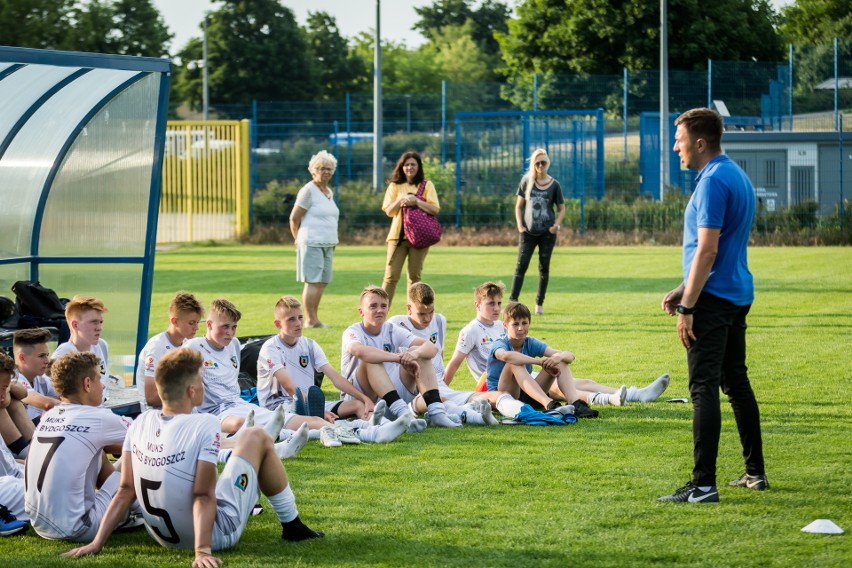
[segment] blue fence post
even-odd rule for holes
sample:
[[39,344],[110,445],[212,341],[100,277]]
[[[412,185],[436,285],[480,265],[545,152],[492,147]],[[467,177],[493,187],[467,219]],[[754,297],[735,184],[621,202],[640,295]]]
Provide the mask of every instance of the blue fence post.
[[605,141],[604,124],[604,110],[599,107],[596,111],[597,130],[596,135],[596,174],[597,198],[603,198],[605,191],[605,180],[604,145]]
[[345,110],[346,120],[347,144],[347,182],[351,182],[352,153],[351,149],[352,145],[351,118],[351,108],[350,93],[346,92],[345,101],[346,106]]
[[792,132],[793,128],[792,94],[793,74],[793,45],[791,42],[788,46],[788,104],[789,126],[789,130]]
[[441,122],[442,142],[441,164],[444,168],[446,164],[447,137],[446,130],[446,80],[442,80]]
[[[339,159],[339,138],[340,134],[339,129],[339,122],[334,119],[333,124],[334,137],[333,152],[334,157]],[[336,191],[336,182],[332,181],[332,190],[334,197],[335,205],[339,207],[339,191]],[[334,180],[334,175],[331,179]]]
[[708,58],[708,74],[707,79],[708,83],[707,94],[707,109],[712,108],[712,59]]
[[623,69],[623,161],[627,163],[628,157],[628,146],[627,142],[628,128],[628,71],[625,66]]
[[460,230],[461,226],[460,219],[461,214],[460,209],[461,168],[461,152],[462,140],[460,130],[461,122],[457,114],[456,119],[456,183],[456,228]]
[[843,163],[844,159],[843,134],[843,115],[841,114],[839,118],[839,162],[840,164],[839,171],[839,223],[841,230],[843,226],[844,215],[843,178]]
[[538,102],[538,84],[537,77],[538,77],[537,73],[534,73],[533,80],[533,111],[537,111]]
[[834,49],[834,119],[835,129],[839,129],[838,97],[838,90],[839,86],[838,75],[838,40],[836,36],[833,43]]
[[522,137],[520,161],[521,165],[525,163],[526,158],[530,153],[530,123],[529,125],[530,114],[527,112],[522,115]]

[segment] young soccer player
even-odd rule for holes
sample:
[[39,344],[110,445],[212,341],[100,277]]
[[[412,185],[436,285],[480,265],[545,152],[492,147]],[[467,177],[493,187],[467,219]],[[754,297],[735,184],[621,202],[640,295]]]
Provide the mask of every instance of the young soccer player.
[[0,437],[17,457],[23,458],[27,455],[34,430],[34,426],[22,401],[27,395],[27,390],[23,385],[11,382],[14,375],[14,362],[3,352],[4,357],[11,362],[11,367],[8,373],[0,371],[0,379],[2,379],[2,390],[0,394]]
[[[389,323],[400,326],[414,335],[434,344],[439,353],[432,359],[438,384],[439,393],[449,413],[459,416],[467,423],[493,426],[500,424],[492,415],[490,398],[496,402],[502,393],[477,393],[473,391],[456,391],[445,384],[443,380],[444,373],[443,350],[446,333],[446,319],[441,313],[435,313],[435,291],[426,283],[416,282],[409,287],[407,297],[407,315],[398,315],[390,318]],[[426,406],[420,394],[409,405],[417,415],[426,411]]]
[[[24,466],[17,462],[4,442],[0,438],[0,535],[5,536],[16,534],[27,528],[24,522],[29,520],[25,511],[24,502],[25,489],[24,482]],[[0,350],[0,402],[9,397],[9,389],[15,369],[13,360]]]
[[150,338],[141,352],[138,359],[135,380],[140,393],[143,411],[150,407],[159,408],[161,404],[154,380],[155,369],[159,359],[171,350],[181,347],[184,342],[195,337],[201,320],[204,314],[203,307],[192,293],[181,291],[176,293],[169,306],[169,324],[166,330]]
[[103,400],[107,398],[109,386],[109,373],[108,344],[101,336],[104,320],[103,314],[108,311],[103,302],[96,298],[89,296],[75,296],[66,304],[65,311],[66,320],[70,330],[70,340],[59,345],[50,358],[55,359],[67,353],[76,352],[93,352],[99,360],[99,375],[104,387]]
[[374,411],[374,402],[358,390],[330,365],[321,347],[313,340],[302,335],[303,325],[303,315],[300,301],[291,296],[282,296],[274,307],[274,324],[279,333],[268,339],[260,349],[257,365],[257,392],[260,405],[272,410],[283,404],[292,404],[298,388],[306,394],[309,388],[314,385],[314,373],[318,371],[328,377],[336,388],[352,398],[335,402],[326,402],[326,419],[354,417],[367,420]]
[[[103,385],[100,379],[100,359],[91,352],[76,352],[63,355],[53,363],[51,371],[54,387],[60,396],[61,404],[44,413],[34,436],[26,467],[26,511],[36,532],[44,538],[88,542],[93,539],[109,502],[118,488],[119,476],[104,452],[115,454],[120,452],[130,421],[99,406],[103,399]],[[136,525],[136,519],[128,516],[126,511],[116,522]]]
[[50,353],[48,343],[52,337],[49,330],[38,328],[17,330],[13,337],[13,353],[17,370],[14,381],[26,389],[26,396],[21,400],[26,406],[30,419],[37,425],[43,412],[52,408],[60,403],[59,399],[50,379],[46,374],[50,363]]
[[[245,402],[239,395],[238,373],[240,346],[239,341],[234,337],[241,314],[232,303],[224,299],[216,299],[211,304],[207,320],[207,332],[205,336],[187,341],[186,346],[201,353],[203,359],[204,401],[199,407],[200,411],[216,415],[220,420],[223,432],[230,433],[236,432],[250,413],[254,413],[255,423],[263,426],[274,440],[278,438],[282,427],[293,430],[306,439],[319,439],[325,447],[337,447],[345,443],[357,444],[361,441],[383,443],[391,441],[403,433],[408,427],[408,422],[401,422],[381,431],[368,429],[370,425],[366,423],[363,434],[359,431],[352,436],[348,430],[336,426],[319,417],[299,415],[287,412],[282,405],[273,411]],[[288,449],[289,444],[282,443],[275,446],[282,452]]]
[[403,328],[390,324],[387,320],[389,301],[387,293],[381,287],[369,286],[360,293],[359,312],[363,321],[352,325],[344,331],[342,339],[341,371],[358,390],[374,400],[383,399],[386,403],[389,412],[397,417],[410,412],[405,404],[412,401],[419,392],[427,405],[427,421],[433,425],[443,427],[457,427],[461,425],[450,419],[439,394],[437,380],[432,360],[439,353],[434,344],[415,336]]
[[218,421],[209,414],[192,412],[193,407],[201,405],[205,399],[201,355],[195,350],[182,349],[171,351],[161,358],[155,372],[155,379],[162,405],[162,410],[152,409],[142,414],[130,429],[123,447],[121,481],[120,486],[93,541],[89,545],[71,550],[64,556],[81,556],[99,553],[137,496],[142,504],[142,513],[148,533],[163,547],[195,550],[194,566],[219,566],[222,560],[212,555],[213,551],[230,548],[237,545],[261,491],[266,495],[282,526],[282,540],[295,541],[324,537],[323,533],[312,530],[301,521],[284,466],[276,454],[271,438],[260,428],[250,428],[243,432],[218,479],[216,463],[220,448],[220,429]]

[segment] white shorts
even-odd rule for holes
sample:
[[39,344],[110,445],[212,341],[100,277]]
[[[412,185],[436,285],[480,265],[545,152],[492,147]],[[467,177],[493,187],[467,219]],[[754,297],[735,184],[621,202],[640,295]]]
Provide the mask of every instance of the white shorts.
[[[255,426],[266,426],[274,417],[275,411],[267,409],[242,400],[238,404],[223,411],[217,416],[220,422],[229,417],[240,417],[246,419],[253,409],[255,413]],[[285,412],[284,417],[284,427],[297,414]]]
[[475,393],[474,391],[457,391],[448,386],[442,381],[438,381],[438,386],[439,394],[442,400],[453,403],[459,406],[465,405]]
[[52,522],[37,516],[31,517],[31,524],[36,533],[43,538],[54,540],[65,540],[88,543],[92,541],[96,535],[101,521],[109,504],[119,487],[120,473],[116,470],[105,480],[102,486],[95,494],[94,503],[81,520],[74,524],[78,528],[71,534],[60,534]]
[[216,488],[217,509],[212,536],[212,550],[220,550],[230,548],[237,544],[245,528],[254,506],[259,500],[259,487],[257,473],[250,463],[241,457],[232,455],[226,464],[218,480]]
[[25,494],[24,481],[22,478],[18,478],[11,476],[2,476],[0,479],[0,503],[8,508],[11,513],[21,521],[29,521],[29,517],[25,511]]

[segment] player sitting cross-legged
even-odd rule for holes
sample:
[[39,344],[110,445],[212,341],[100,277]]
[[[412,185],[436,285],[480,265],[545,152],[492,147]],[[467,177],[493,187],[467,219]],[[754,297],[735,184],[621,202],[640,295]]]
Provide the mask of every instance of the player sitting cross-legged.
[[161,359],[154,375],[163,410],[152,409],[142,414],[128,432],[122,454],[123,465],[119,490],[108,508],[100,529],[91,544],[69,551],[65,556],[80,556],[98,553],[135,498],[139,498],[146,527],[153,538],[164,547],[195,550],[194,566],[217,567],[223,562],[211,552],[233,547],[238,543],[261,491],[281,521],[283,540],[296,541],[322,537],[323,533],[312,530],[301,521],[284,466],[276,454],[272,440],[261,427],[243,430],[218,480],[216,466],[221,434],[218,421],[213,415],[191,412],[204,401],[201,355],[193,350],[181,349],[170,352]]

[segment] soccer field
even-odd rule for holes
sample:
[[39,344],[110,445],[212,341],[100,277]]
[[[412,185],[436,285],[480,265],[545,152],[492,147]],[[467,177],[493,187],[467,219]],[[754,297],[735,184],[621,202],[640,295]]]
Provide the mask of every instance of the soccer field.
[[[229,566],[733,566],[849,566],[852,562],[852,407],[852,248],[751,248],[750,263],[756,284],[756,300],[749,317],[749,372],[761,409],[767,474],[773,489],[763,493],[724,486],[743,472],[741,452],[730,406],[725,402],[718,468],[721,504],[715,505],[661,504],[654,500],[689,481],[692,464],[691,405],[671,403],[631,404],[624,408],[598,407],[602,417],[567,426],[430,429],[421,434],[406,434],[393,444],[327,449],[312,441],[295,459],[285,461],[303,521],[328,535],[325,539],[297,544],[282,543],[278,521],[271,509],[250,520],[239,546],[219,554]],[[675,335],[674,320],[659,310],[660,298],[680,281],[680,249],[670,247],[556,248],[544,316],[533,317],[530,333],[551,345],[575,352],[574,375],[612,385],[644,385],[666,371],[673,381],[662,399],[688,396],[685,355]],[[194,291],[205,305],[216,296],[231,299],[243,313],[238,336],[274,333],[272,307],[281,294],[299,295],[292,248],[265,246],[182,247],[157,254],[150,335],[166,327],[166,306],[176,290]],[[423,278],[436,289],[436,310],[448,316],[447,361],[460,328],[474,317],[472,290],[490,278],[510,285],[516,251],[511,248],[454,248],[434,247],[427,258]],[[0,556],[6,565],[190,566],[193,554],[160,549],[143,530],[114,536],[100,557],[71,561],[57,557],[71,545],[41,540],[32,533],[0,539]],[[358,292],[368,283],[381,284],[385,255],[383,247],[343,247],[336,250],[334,280],[323,297],[319,315],[332,329],[305,331],[320,343],[334,366],[339,366],[341,332],[357,319]],[[802,533],[800,529],[817,518],[831,519],[848,532],[840,537]],[[533,262],[520,300],[532,304],[538,275]],[[404,313],[404,282],[400,285],[391,313]],[[473,388],[472,377],[460,371],[454,388]],[[109,313],[103,335],[109,339]]]

